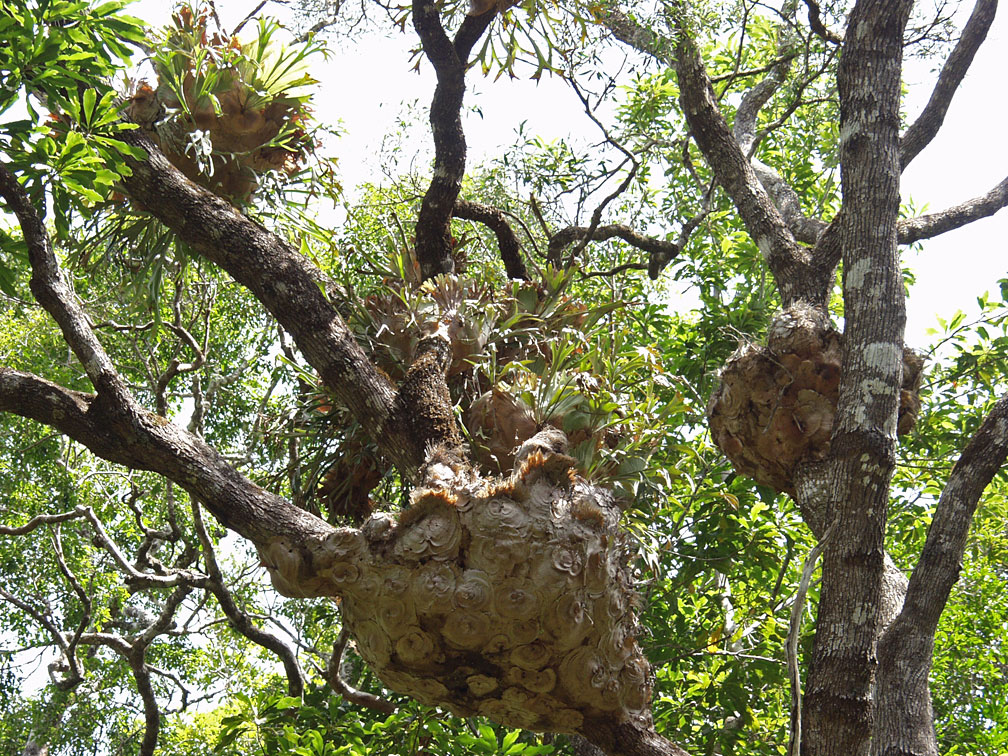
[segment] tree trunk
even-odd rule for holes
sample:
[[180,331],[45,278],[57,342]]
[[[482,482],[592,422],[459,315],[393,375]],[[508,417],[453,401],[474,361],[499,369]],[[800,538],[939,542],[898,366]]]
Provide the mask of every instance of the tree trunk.
[[836,518],[835,535],[824,552],[821,592],[803,716],[802,753],[811,756],[867,756],[874,720],[872,703],[877,641],[881,631],[885,531],[890,480],[894,466],[905,318],[903,285],[897,245],[897,222],[899,207],[899,103],[904,30],[912,3],[907,1],[861,0],[851,12],[838,74],[843,206],[838,233],[844,264],[843,282],[845,318],[840,394],[829,458],[822,470],[817,494]]

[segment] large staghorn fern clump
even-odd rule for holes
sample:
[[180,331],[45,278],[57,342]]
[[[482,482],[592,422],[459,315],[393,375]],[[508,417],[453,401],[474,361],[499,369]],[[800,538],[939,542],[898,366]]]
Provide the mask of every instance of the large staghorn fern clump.
[[[599,370],[599,352],[590,347],[611,338],[610,317],[618,317],[622,302],[591,308],[570,295],[574,275],[546,270],[540,282],[492,282],[465,275],[441,276],[423,283],[409,280],[409,252],[396,255],[407,260],[383,268],[379,282],[370,292],[346,297],[346,321],[378,365],[396,385],[402,381],[424,338],[438,331],[450,341],[451,357],[445,376],[472,461],[483,475],[510,474],[519,446],[545,427],[561,429],[570,439],[570,452],[581,474],[595,483],[613,488],[621,507],[631,501],[657,441],[657,426],[638,427],[636,417],[626,409],[641,401],[629,393],[642,387],[654,388],[651,379],[660,368],[643,351],[612,344],[615,366]],[[375,506],[364,494],[377,486],[382,478],[365,430],[345,421],[322,392],[318,403],[335,433],[313,461],[320,511],[330,511],[333,523],[343,515],[356,522]]]
[[450,449],[435,449],[428,460],[422,485],[413,491],[409,507],[399,514],[373,513],[359,529],[343,527],[312,548],[312,565],[305,564],[301,549],[280,539],[259,551],[278,591],[290,596],[338,596],[342,615],[355,639],[357,651],[387,687],[462,716],[480,714],[509,726],[532,730],[577,732],[588,720],[616,715],[622,720],[646,717],[651,687],[650,667],[636,642],[637,627],[627,548],[618,526],[620,514],[607,490],[588,483],[575,472],[563,432],[548,428],[525,442],[517,452],[515,469],[508,477],[481,477]]

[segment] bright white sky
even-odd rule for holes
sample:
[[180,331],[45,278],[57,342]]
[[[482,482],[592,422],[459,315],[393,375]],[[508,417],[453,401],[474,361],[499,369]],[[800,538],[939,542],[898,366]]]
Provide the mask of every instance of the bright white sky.
[[[423,161],[429,160],[430,138],[425,115],[435,82],[429,65],[423,64],[419,75],[412,70],[407,52],[417,41],[409,25],[406,34],[387,39],[373,38],[335,50],[329,62],[312,70],[322,83],[314,107],[322,122],[342,122],[346,132],[335,145],[345,186],[380,177],[379,154],[383,136],[392,131],[398,118],[418,121],[418,127],[409,132]],[[911,164],[903,176],[903,198],[934,212],[986,192],[1008,175],[1008,141],[1002,136],[1008,108],[1005,104],[1005,73],[1008,69],[1008,13],[1000,13],[952,105],[941,133]],[[1008,275],[1008,209],[997,215],[929,241],[921,254],[907,253],[918,280],[908,301],[907,344],[920,348],[933,340],[925,331],[936,326],[936,316],[949,317],[960,308],[970,314],[977,312],[976,296],[988,289],[997,291],[997,280]],[[466,123],[470,166],[498,152],[502,146],[514,142],[517,125],[526,120],[528,132],[550,139],[574,134],[597,140],[597,128],[588,121],[570,88],[544,78],[543,83],[502,78],[494,82],[471,72],[468,80],[467,105],[478,105],[479,114],[468,113]],[[911,118],[922,108],[930,94],[934,76],[928,66],[912,61],[906,70]],[[166,23],[169,6],[163,0],[142,0],[130,8],[131,12],[157,24]],[[246,0],[217,0],[225,27],[231,28],[257,4]],[[266,11],[284,10],[278,6],[267,6]]]

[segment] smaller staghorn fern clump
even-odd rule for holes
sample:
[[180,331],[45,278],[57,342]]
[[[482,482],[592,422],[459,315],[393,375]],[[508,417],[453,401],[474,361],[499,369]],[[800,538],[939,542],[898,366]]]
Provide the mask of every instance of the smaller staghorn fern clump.
[[[585,478],[609,487],[624,503],[635,495],[635,484],[646,475],[648,458],[661,441],[661,426],[638,422],[648,414],[626,411],[639,400],[639,387],[663,370],[655,356],[622,340],[612,341],[605,316],[627,303],[604,303],[590,308],[570,293],[575,274],[547,269],[539,283],[443,275],[419,284],[408,277],[416,262],[410,251],[393,250],[388,261],[373,260],[383,279],[348,288],[343,317],[379,368],[398,386],[417,357],[420,344],[433,333],[445,333],[452,348],[445,376],[453,405],[459,408],[472,464],[487,476],[511,473],[517,448],[545,426],[553,426],[567,433],[571,454]],[[390,482],[365,429],[355,425],[342,407],[335,406],[321,385],[310,414],[319,431],[308,436],[324,443],[301,449],[309,501],[304,506],[336,523],[360,524],[369,513],[382,506],[378,500],[398,498],[389,494]],[[605,349],[593,349],[599,343],[609,343]]]
[[[809,305],[798,304],[778,314],[769,327],[766,347],[745,343],[729,359],[720,375],[720,382],[708,404],[707,415],[713,439],[739,472],[780,492],[794,493],[791,481],[798,462],[823,460],[828,453],[840,384],[842,335],[834,328],[825,314]],[[923,365],[923,359],[910,349],[903,349],[903,383],[900,398],[898,432],[901,436],[912,430],[920,404],[918,392]]]
[[281,43],[279,25],[262,19],[247,39],[208,30],[209,21],[215,14],[211,6],[192,7],[181,5],[172,16],[172,24],[153,39],[151,60],[157,76],[154,86],[143,80],[132,83],[125,111],[158,146],[167,159],[193,181],[236,203],[247,203],[259,187],[261,177],[270,172],[290,176],[300,170],[314,146],[308,131],[310,86],[316,82],[307,74],[308,59],[322,48],[314,43]]
[[650,668],[636,642],[637,621],[617,509],[610,494],[576,476],[564,433],[549,427],[520,446],[512,473],[504,478],[485,479],[447,449],[435,450],[427,461],[423,485],[412,494],[410,507],[397,516],[376,512],[358,529],[340,528],[310,550],[310,556],[279,539],[260,552],[278,591],[290,596],[339,595],[344,621],[355,639],[357,650],[387,687],[431,705],[439,705],[460,716],[480,714],[508,726],[545,731],[576,732],[586,720],[599,717],[646,718],[651,687]]

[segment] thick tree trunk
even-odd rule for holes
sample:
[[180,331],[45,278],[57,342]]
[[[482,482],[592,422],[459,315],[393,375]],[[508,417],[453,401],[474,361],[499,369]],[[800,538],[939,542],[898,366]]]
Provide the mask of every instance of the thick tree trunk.
[[843,205],[838,235],[844,263],[845,326],[839,403],[829,459],[824,467],[819,494],[836,514],[835,535],[825,550],[818,615],[803,718],[802,753],[811,756],[855,756],[868,754],[874,718],[872,701],[877,642],[881,629],[884,541],[889,485],[894,464],[905,316],[903,286],[897,246],[897,222],[899,206],[899,104],[903,33],[912,3],[907,1],[861,0],[851,12],[838,75]]

